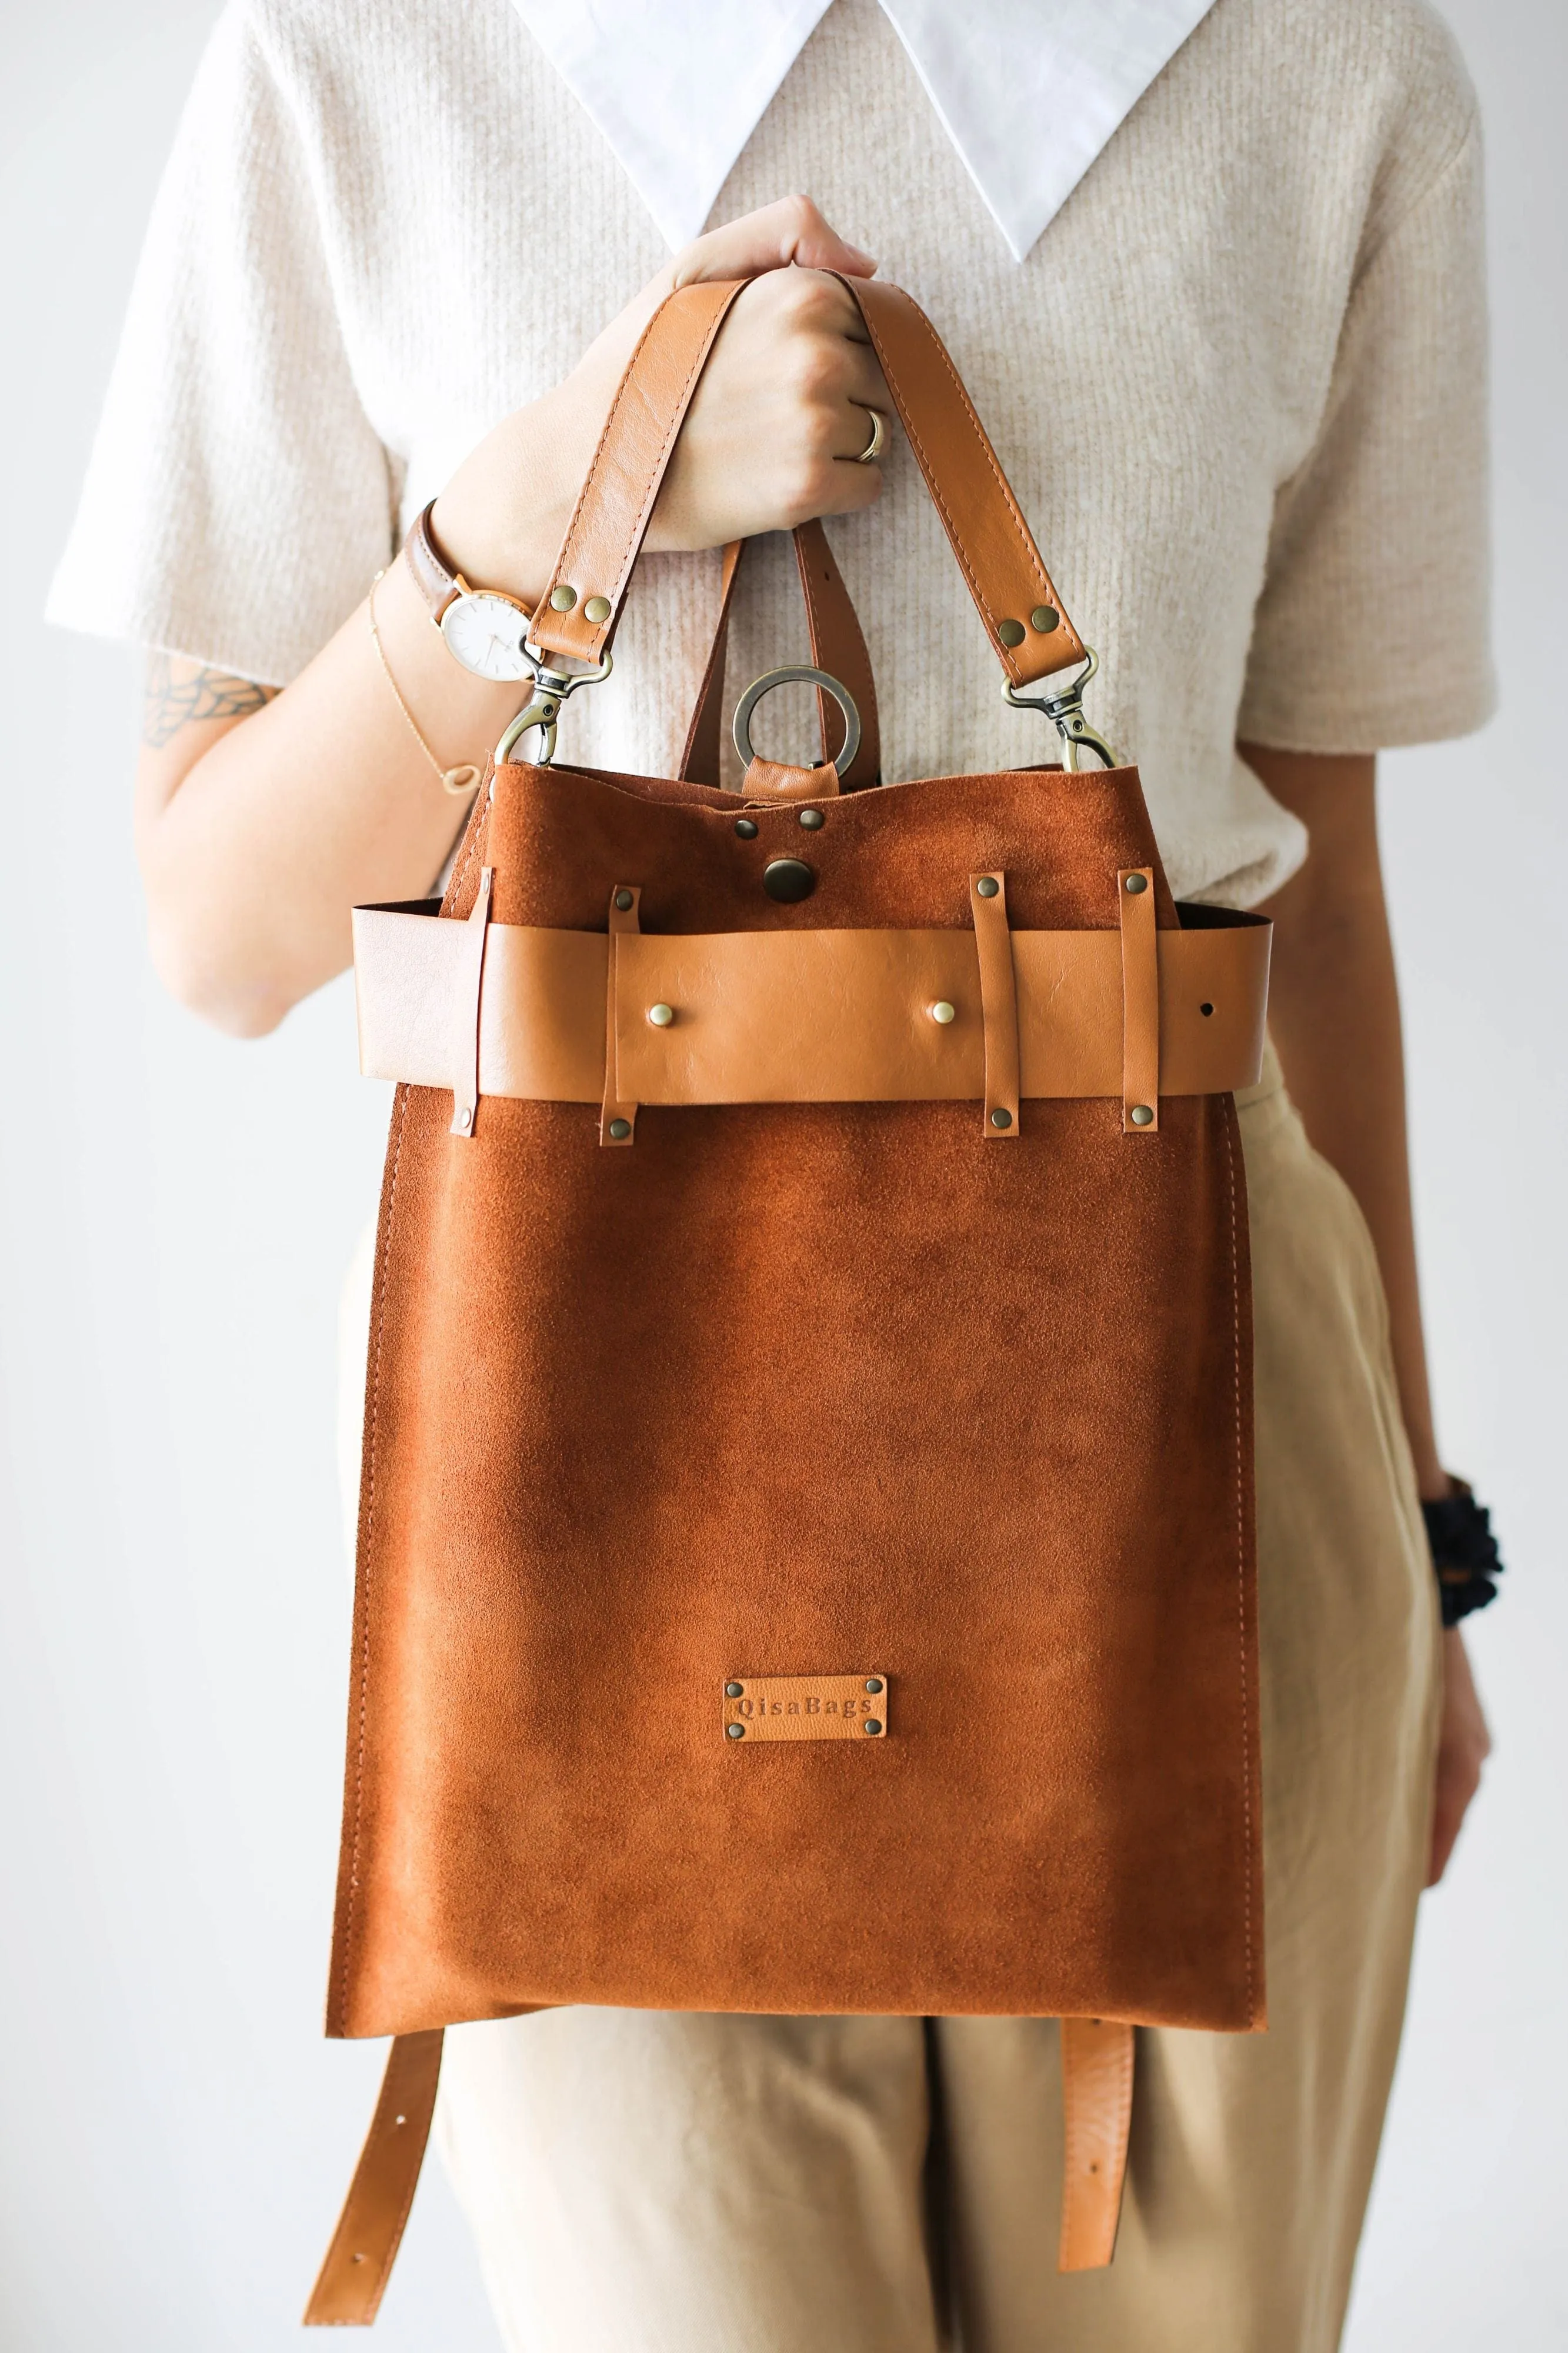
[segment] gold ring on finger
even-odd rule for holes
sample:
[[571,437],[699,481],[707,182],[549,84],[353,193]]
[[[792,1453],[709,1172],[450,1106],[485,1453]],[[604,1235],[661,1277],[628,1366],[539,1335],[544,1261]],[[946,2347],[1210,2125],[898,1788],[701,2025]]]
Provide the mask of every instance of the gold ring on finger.
[[868,446],[851,460],[858,464],[868,464],[876,462],[883,453],[887,439],[887,424],[884,414],[873,408],[864,406],[864,413],[871,419],[871,432]]

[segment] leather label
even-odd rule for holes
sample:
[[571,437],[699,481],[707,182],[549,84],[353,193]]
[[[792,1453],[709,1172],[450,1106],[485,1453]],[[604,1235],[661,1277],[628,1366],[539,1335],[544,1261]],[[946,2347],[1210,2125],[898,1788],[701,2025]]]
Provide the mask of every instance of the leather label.
[[889,1729],[887,1678],[877,1673],[785,1677],[731,1677],[723,1684],[723,1738],[736,1748],[757,1741],[856,1739],[868,1743],[885,1736]]

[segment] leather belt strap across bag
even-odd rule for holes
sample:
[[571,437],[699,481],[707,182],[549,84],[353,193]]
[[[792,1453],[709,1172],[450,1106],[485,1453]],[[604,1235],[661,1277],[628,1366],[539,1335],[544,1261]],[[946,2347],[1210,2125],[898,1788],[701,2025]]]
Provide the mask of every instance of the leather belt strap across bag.
[[1134,767],[1116,765],[1081,709],[1094,659],[1075,631],[951,360],[923,313],[895,287],[847,280],[1012,701],[1057,723],[1066,764],[879,785],[870,662],[820,527],[796,534],[814,655],[825,757],[803,768],[751,754],[752,690],[736,712],[742,793],[718,789],[718,712],[737,548],[726,554],[723,619],[677,780],[581,770],[552,757],[565,698],[602,677],[643,533],[700,370],[739,286],[697,285],[669,298],[633,355],[526,643],[536,690],[502,740],[443,900],[355,913],[363,1066],[396,1081],[376,1248],[330,2034],[395,2037],[372,2133],[307,2319],[372,2320],[415,2192],[447,2024],[576,2003],[752,2013],[1033,2014],[1063,2021],[1066,2269],[1110,2261],[1125,2165],[1136,2023],[1244,2032],[1264,2024],[1247,1215],[1234,1092],[1260,1072],[1270,931],[1258,916],[1173,902]]

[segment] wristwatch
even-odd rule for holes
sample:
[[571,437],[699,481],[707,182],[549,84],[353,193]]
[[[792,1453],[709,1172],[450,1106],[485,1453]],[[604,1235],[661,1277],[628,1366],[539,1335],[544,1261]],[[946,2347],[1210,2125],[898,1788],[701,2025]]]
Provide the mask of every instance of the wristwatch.
[[535,668],[522,651],[531,613],[517,599],[500,590],[472,587],[459,573],[454,573],[439,552],[429,525],[434,501],[416,518],[404,547],[407,566],[454,658],[473,674],[498,683],[531,679]]

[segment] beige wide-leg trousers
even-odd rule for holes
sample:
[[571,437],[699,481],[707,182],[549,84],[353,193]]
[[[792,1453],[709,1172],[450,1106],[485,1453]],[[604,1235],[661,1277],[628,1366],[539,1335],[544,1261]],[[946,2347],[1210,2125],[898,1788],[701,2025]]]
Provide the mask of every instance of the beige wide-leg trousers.
[[783,2018],[572,2010],[449,2031],[437,2124],[439,2145],[472,2226],[508,2353],[1330,2353],[1338,2340],[1398,2041],[1428,1833],[1437,1669],[1436,1594],[1394,1388],[1381,1283],[1361,1214],[1339,1178],[1309,1147],[1271,1057],[1262,1085],[1239,1098],[1249,1189],[1254,1276],[1269,2031],[1259,2037],[1140,2030],[1130,2168],[1120,2242],[1109,2270],[1062,2276],[1055,2269],[1062,2160],[1058,2027],[1049,2020]]

